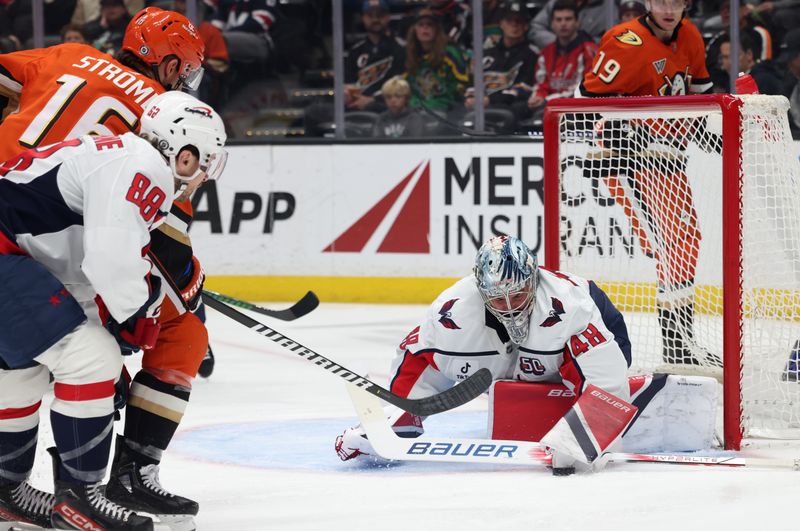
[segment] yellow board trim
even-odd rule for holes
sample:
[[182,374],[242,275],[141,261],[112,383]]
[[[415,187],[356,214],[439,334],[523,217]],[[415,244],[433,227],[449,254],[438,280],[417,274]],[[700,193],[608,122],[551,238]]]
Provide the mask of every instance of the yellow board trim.
[[[237,298],[249,301],[291,301],[299,299],[309,290],[314,291],[322,302],[379,303],[408,304],[429,304],[444,290],[459,279],[452,278],[362,277],[309,276],[305,277],[281,276],[216,276],[207,278],[206,285],[209,289]],[[782,319],[800,321],[800,292],[774,289],[755,289],[748,292],[744,312],[745,317],[754,315],[767,319]],[[597,282],[621,311],[653,311],[656,307],[656,285],[647,283],[623,283]],[[722,315],[722,289],[717,286],[700,285],[695,287],[695,312],[699,314]]]

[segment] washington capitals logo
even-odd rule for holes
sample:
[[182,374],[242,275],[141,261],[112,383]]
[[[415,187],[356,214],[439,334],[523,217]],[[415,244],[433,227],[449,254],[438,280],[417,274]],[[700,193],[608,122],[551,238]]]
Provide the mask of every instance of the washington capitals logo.
[[461,328],[451,319],[451,313],[450,311],[455,303],[459,299],[453,299],[446,302],[438,312],[441,316],[439,321],[445,328],[453,330]]
[[565,313],[562,302],[558,299],[554,297],[551,297],[552,304],[553,308],[550,310],[549,315],[540,325],[542,327],[551,327],[559,322],[563,321],[559,316]]
[[210,108],[197,106],[198,107],[186,107],[184,110],[190,113],[199,115],[204,117],[211,118],[212,116],[212,112]]

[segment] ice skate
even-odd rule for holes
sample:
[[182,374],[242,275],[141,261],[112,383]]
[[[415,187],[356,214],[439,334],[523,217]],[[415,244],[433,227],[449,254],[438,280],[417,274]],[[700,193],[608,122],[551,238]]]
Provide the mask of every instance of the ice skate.
[[51,514],[55,499],[53,495],[35,488],[26,481],[0,486],[0,530],[17,528],[23,529],[22,524],[30,524],[42,528],[49,528]]
[[169,526],[173,531],[191,531],[195,529],[194,516],[198,513],[199,507],[198,503],[190,499],[172,494],[162,487],[159,480],[159,466],[154,464],[140,466],[134,461],[123,436],[117,436],[111,475],[106,491],[107,498],[125,507],[136,511],[154,515],[162,523]]
[[55,483],[55,503],[51,517],[52,526],[58,529],[96,529],[122,531],[154,531],[154,525],[152,519],[137,514],[133,511],[119,505],[108,499],[104,493],[104,487],[101,483],[87,484],[74,483],[63,481],[59,476],[60,458],[56,449],[52,447],[47,450],[53,458]]

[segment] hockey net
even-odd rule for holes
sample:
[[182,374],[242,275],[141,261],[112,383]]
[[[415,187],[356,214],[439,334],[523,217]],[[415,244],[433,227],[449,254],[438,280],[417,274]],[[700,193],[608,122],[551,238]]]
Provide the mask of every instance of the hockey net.
[[545,117],[545,265],[596,280],[625,315],[633,348],[632,373],[651,372],[712,375],[723,383],[725,447],[738,449],[743,438],[800,439],[800,381],[797,362],[800,334],[800,163],[787,123],[788,100],[779,96],[710,95],[656,98],[564,99],[549,105]]

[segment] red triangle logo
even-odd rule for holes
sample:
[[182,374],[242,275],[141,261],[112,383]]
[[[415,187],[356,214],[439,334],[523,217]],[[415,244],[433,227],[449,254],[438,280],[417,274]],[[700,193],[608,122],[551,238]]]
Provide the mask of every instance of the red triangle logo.
[[[429,253],[430,249],[429,235],[430,229],[429,197],[430,191],[430,162],[428,161],[400,211],[377,250],[378,253]],[[361,252],[375,233],[403,192],[411,183],[422,163],[420,163],[393,188],[362,216],[322,251],[325,252]]]

